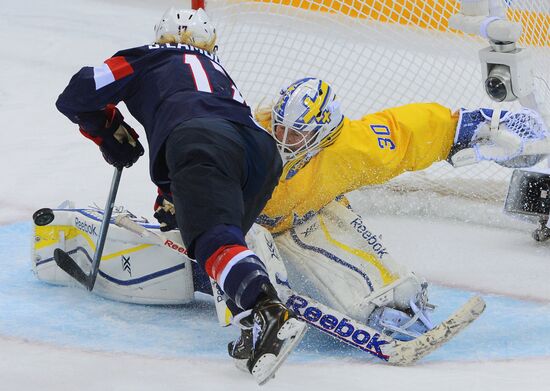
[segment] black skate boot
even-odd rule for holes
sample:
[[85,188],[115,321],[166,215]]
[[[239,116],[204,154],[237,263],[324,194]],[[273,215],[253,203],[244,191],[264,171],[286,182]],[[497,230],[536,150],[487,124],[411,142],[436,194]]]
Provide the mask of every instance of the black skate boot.
[[260,386],[272,378],[279,367],[301,340],[306,330],[306,324],[296,318],[293,312],[281,303],[274,288],[270,285],[262,285],[263,292],[252,311],[253,320],[252,335],[252,351],[247,363],[248,369]]
[[252,350],[252,327],[244,329],[241,329],[241,333],[237,339],[233,341],[228,344],[228,351],[229,355],[233,360],[237,368],[244,371],[248,372],[247,364],[248,360],[251,356]]
[[241,332],[235,341],[230,342],[228,345],[228,351],[229,355],[233,360],[237,368],[248,373],[247,362],[251,355],[252,349],[252,332],[253,320],[252,311],[245,311],[233,316],[232,324],[240,328]]

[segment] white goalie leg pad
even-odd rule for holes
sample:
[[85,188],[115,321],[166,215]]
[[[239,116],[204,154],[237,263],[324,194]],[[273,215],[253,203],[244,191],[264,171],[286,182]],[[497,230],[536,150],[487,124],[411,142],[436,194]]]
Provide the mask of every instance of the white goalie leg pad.
[[286,268],[278,248],[274,239],[270,232],[266,229],[257,224],[253,224],[252,228],[250,229],[245,238],[248,246],[260,259],[265,265],[272,284],[277,288],[278,285],[288,286],[288,277]]
[[[142,304],[182,304],[194,300],[194,292],[191,261],[184,255],[173,251],[127,230],[111,224],[108,232],[100,265],[98,277],[93,292],[99,295],[114,300]],[[59,248],[70,254],[83,270],[88,273],[94,253],[102,217],[102,211],[95,209],[53,209],[54,220],[43,226],[34,225],[33,270],[38,279],[49,283],[61,285],[75,285],[75,281],[56,265],[53,255],[54,249]],[[181,241],[178,231],[167,232],[167,237],[175,242]],[[151,225],[139,220],[143,226],[154,231],[159,229],[158,225]]]
[[[275,239],[280,249],[288,268],[298,272],[306,282],[303,288],[307,291],[313,288],[326,304],[357,320],[366,322],[370,314],[375,308],[386,306],[404,310],[410,308],[411,299],[415,300],[422,290],[422,282],[403,265],[396,263],[391,257],[379,234],[359,216],[337,202],[332,202],[309,220]],[[291,277],[291,282],[295,288],[297,286]]]

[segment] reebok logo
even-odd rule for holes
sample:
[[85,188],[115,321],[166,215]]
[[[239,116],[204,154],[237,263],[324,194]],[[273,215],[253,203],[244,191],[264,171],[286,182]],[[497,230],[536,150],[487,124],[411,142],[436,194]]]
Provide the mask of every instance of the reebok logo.
[[359,217],[358,217],[353,220],[350,224],[367,242],[373,249],[378,257],[382,259],[384,255],[388,253],[386,249],[379,241],[378,237],[374,234],[370,232]]
[[215,294],[214,294],[216,302],[219,302],[224,301],[224,293],[219,285],[215,280],[211,279],[211,286],[214,293],[215,291]]
[[92,225],[80,220],[76,217],[75,218],[75,226],[77,229],[94,236],[97,236],[96,230],[96,226]]
[[329,313],[325,313],[319,308],[309,304],[308,300],[298,295],[294,294],[287,301],[286,306],[294,311],[297,316],[311,325],[326,332],[343,341],[385,360],[389,359],[388,355],[384,354],[381,347],[389,342],[384,340],[379,333],[372,335],[367,331],[353,325],[350,320],[344,317],[340,318]]
[[174,249],[183,254],[187,254],[187,250],[184,247],[177,244],[172,241],[167,239],[166,241],[165,239],[164,245],[170,248]]

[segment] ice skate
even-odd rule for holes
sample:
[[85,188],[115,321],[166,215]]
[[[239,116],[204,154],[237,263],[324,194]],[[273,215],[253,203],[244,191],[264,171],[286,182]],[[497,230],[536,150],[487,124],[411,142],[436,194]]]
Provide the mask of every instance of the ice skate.
[[229,356],[233,359],[236,366],[240,370],[248,372],[247,363],[251,356],[252,348],[252,328],[241,329],[241,333],[237,339],[233,341],[228,344],[228,352]]
[[303,322],[297,319],[294,313],[284,306],[279,299],[273,287],[263,285],[264,293],[252,311],[253,318],[252,337],[252,349],[247,364],[248,369],[260,386],[272,378],[279,367],[301,340],[305,333],[307,325]]

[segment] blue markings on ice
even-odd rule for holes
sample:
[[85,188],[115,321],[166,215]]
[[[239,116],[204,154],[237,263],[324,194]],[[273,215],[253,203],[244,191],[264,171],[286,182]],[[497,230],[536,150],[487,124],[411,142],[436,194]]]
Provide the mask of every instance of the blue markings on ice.
[[[224,358],[226,354],[226,345],[237,333],[236,329],[218,327],[213,302],[203,299],[189,305],[160,307],[127,304],[106,300],[89,293],[83,289],[52,286],[37,280],[32,272],[30,256],[31,223],[21,223],[0,227],[0,335],[16,337],[64,346],[98,350],[126,352],[169,357],[201,357]],[[550,306],[503,297],[485,296],[487,310],[473,325],[444,347],[428,356],[423,361],[444,361],[510,359],[524,357],[550,356],[550,344],[540,342],[550,339]],[[371,359],[366,354],[341,344],[311,328],[291,361],[314,361],[337,357],[357,361]],[[439,287],[431,287],[431,302],[439,304],[433,319],[438,323],[474,293]]]

